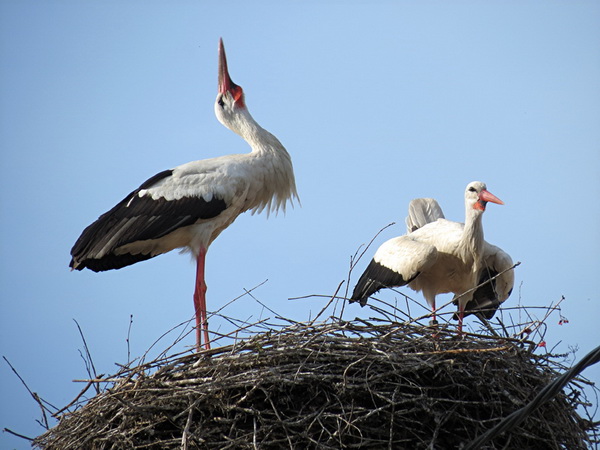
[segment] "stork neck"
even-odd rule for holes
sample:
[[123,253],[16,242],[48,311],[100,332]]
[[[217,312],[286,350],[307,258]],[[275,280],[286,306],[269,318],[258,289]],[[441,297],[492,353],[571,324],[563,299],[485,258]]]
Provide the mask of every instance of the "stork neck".
[[246,108],[240,110],[234,121],[230,125],[230,129],[244,139],[251,147],[253,153],[259,153],[263,152],[276,151],[281,149],[285,150],[277,138],[258,124],[250,114]]
[[247,157],[253,161],[255,169],[263,175],[254,179],[261,180],[262,185],[257,203],[253,208],[253,212],[259,212],[265,208],[269,211],[275,211],[280,208],[285,211],[286,202],[294,198],[298,199],[291,158],[285,148],[277,138],[258,124],[252,117],[246,108],[238,110],[234,116],[230,116],[229,120],[221,122],[245,140],[253,150]]
[[483,211],[477,210],[468,205],[466,211],[466,215],[465,224],[463,232],[463,241],[465,245],[465,249],[471,254],[474,263],[473,270],[478,270],[480,260],[484,242],[484,237],[482,221],[483,215]]

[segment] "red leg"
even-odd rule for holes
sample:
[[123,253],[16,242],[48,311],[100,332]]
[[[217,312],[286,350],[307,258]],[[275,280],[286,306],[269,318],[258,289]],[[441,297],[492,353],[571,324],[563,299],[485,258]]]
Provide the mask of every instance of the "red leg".
[[204,277],[206,249],[201,248],[197,259],[196,284],[194,295],[194,301],[196,320],[196,338],[198,351],[201,349],[202,334],[204,333],[205,349],[210,349],[207,318],[206,313],[206,292],[207,288]]
[[431,299],[426,296],[427,297],[425,297],[428,303],[431,308],[432,313],[431,315],[431,319],[428,325],[434,327],[438,325],[436,311],[436,305],[435,298]]
[[458,333],[461,334],[462,334],[462,328],[463,324],[464,312],[465,305],[462,304],[462,302],[459,302],[459,308],[458,327]]

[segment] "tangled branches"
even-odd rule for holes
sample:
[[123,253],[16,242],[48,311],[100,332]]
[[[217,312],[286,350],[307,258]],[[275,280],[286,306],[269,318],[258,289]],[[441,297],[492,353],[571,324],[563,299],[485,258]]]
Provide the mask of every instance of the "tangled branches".
[[[58,425],[36,439],[35,446],[51,449],[94,448],[98,449],[253,448],[375,448],[447,449],[460,448],[498,423],[501,418],[526,405],[534,395],[559,374],[558,367],[551,357],[537,355],[522,341],[505,337],[468,335],[461,337],[443,328],[429,328],[407,323],[356,319],[352,321],[329,320],[323,323],[295,323],[258,334],[234,344],[195,354],[173,357],[129,368],[108,379],[88,380],[89,384],[103,381],[107,387],[81,408],[63,415]],[[491,441],[486,448],[588,448],[597,438],[594,424],[578,415],[575,408],[585,403],[579,390],[571,386],[538,409],[517,427]]]

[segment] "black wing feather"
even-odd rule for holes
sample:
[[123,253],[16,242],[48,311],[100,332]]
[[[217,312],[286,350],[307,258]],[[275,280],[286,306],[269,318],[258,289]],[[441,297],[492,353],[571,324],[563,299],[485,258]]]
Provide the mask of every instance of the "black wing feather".
[[[488,320],[492,319],[501,303],[497,298],[496,287],[496,281],[495,279],[478,288],[474,293],[472,299],[465,306],[464,317],[465,317],[471,314],[480,314]],[[490,279],[498,275],[498,271],[489,268],[482,271],[478,284],[481,284]],[[453,313],[453,320],[458,320],[458,313]],[[458,301],[454,300],[453,304],[457,305]]]
[[409,283],[418,276],[419,272],[412,278],[405,280],[402,275],[387,267],[378,263],[374,260],[372,260],[360,278],[354,289],[350,302],[360,301],[361,306],[365,306],[369,297],[381,289],[386,288],[403,286]]
[[[72,259],[69,266],[80,271],[85,267],[98,271],[121,268],[155,256],[148,254],[131,254],[117,255],[112,252],[118,247],[138,241],[160,238],[182,227],[194,224],[197,220],[214,218],[227,208],[225,201],[214,197],[209,202],[200,197],[186,197],[176,200],[168,200],[161,198],[155,200],[148,196],[138,197],[140,190],[150,188],[158,182],[172,175],[173,170],[167,170],[157,174],[146,181],[137,189],[128,195],[112,209],[101,216],[84,230],[71,251]],[[99,258],[98,252],[109,245],[108,252]]]
[[99,272],[114,269],[119,269],[135,263],[149,259],[158,255],[144,254],[127,254],[119,255],[109,254],[99,259],[87,259],[74,269],[81,270],[87,268],[95,272]]

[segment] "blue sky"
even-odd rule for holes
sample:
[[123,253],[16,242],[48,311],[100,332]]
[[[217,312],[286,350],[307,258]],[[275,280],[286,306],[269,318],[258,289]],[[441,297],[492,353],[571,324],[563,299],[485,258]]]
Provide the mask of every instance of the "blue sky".
[[[506,304],[547,305],[565,295],[562,313],[570,322],[564,326],[551,319],[544,339],[559,352],[578,347],[577,360],[598,344],[600,249],[600,3],[591,1],[445,2],[253,2],[94,2],[7,0],[0,3],[0,220],[0,354],[7,357],[35,392],[59,407],[69,402],[82,387],[71,380],[88,376],[78,351],[82,346],[73,318],[81,325],[99,373],[110,373],[127,360],[126,336],[132,314],[131,356],[140,356],[163,332],[193,316],[194,263],[176,252],[121,270],[102,273],[68,272],[69,250],[84,228],[154,173],[189,161],[249,150],[245,142],[218,123],[212,110],[217,88],[217,43],[224,37],[232,79],[245,88],[247,105],[256,120],[280,139],[292,156],[302,206],[275,217],[243,215],[213,243],[207,258],[208,307],[213,310],[268,279],[253,295],[283,316],[303,321],[320,310],[325,299],[287,300],[311,294],[331,295],[348,274],[349,257],[391,221],[352,275],[351,289],[378,245],[403,231],[408,202],[415,197],[436,197],[449,219],[464,220],[463,191],[468,182],[481,179],[506,205],[489,207],[484,217],[485,237],[523,263],[516,271],[516,290]],[[0,425],[31,436],[39,434],[39,410],[3,360],[0,366]],[[223,312],[241,320],[269,315],[252,298],[245,297]],[[0,435],[1,448],[26,448],[23,442],[4,433]],[[354,305],[346,307],[345,318],[368,317],[372,312]],[[584,375],[600,382],[600,368],[592,367]],[[227,330],[227,323],[214,318],[210,328]],[[421,295],[403,291],[423,302]],[[381,295],[392,301],[398,294]]]

